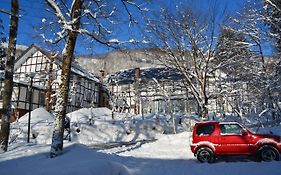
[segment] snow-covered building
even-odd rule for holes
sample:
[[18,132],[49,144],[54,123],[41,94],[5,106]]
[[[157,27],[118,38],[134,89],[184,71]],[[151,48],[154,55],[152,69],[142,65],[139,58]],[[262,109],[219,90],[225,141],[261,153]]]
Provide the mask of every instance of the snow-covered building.
[[176,71],[176,70],[164,67],[155,67],[151,68],[142,68],[128,69],[120,71],[110,75],[106,76],[105,80],[112,95],[113,104],[117,111],[122,112],[122,110],[127,110],[132,113],[139,114],[150,113],[148,112],[160,113],[197,111],[197,106],[195,101],[187,91],[186,87],[182,84],[182,75]]
[[[156,113],[196,113],[199,109],[198,105],[188,87],[183,84],[184,79],[182,74],[181,74],[175,69],[164,67],[151,67],[149,68],[139,68],[122,70],[120,71],[106,76],[105,81],[112,94],[113,107],[120,112],[126,110],[132,113],[139,114],[143,114],[151,112]],[[225,101],[233,101],[233,97],[229,95],[228,99],[220,94],[221,89],[220,84],[221,80],[219,80],[223,73],[219,71],[214,75],[209,78],[208,88],[209,92],[213,94],[209,99],[209,103],[208,108],[209,112],[219,113],[224,112],[232,112],[232,108],[230,104]]]
[[[17,115],[21,116],[30,110],[40,107],[46,107],[47,109],[51,109],[55,101],[56,96],[55,94],[61,74],[61,69],[62,61],[61,57],[56,54],[48,52],[35,45],[32,45],[22,53],[22,55],[17,58],[15,62],[14,72],[14,85],[12,101],[12,105]],[[73,61],[71,69],[70,87],[69,94],[69,102],[67,108],[68,112],[76,110],[83,107],[91,107],[106,106],[107,100],[108,99],[105,87],[97,78]],[[2,106],[2,95],[3,81],[0,79],[0,110]]]

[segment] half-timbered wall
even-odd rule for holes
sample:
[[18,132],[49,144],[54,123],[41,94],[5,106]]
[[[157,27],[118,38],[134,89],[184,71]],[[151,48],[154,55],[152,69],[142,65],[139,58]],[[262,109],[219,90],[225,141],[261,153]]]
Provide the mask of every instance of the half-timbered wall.
[[[152,113],[173,112],[178,112],[197,111],[197,106],[192,98],[187,99],[188,95],[187,94],[186,89],[180,82],[170,81],[162,81],[157,84],[153,81],[146,82],[141,82],[140,89],[140,113],[149,113],[154,112]],[[128,105],[129,109],[129,112],[134,113],[135,103],[135,92],[136,92],[134,84],[127,84],[119,85],[111,84],[110,87],[111,92],[114,96],[114,98],[119,100],[119,101],[123,100],[123,105]]]
[[74,75],[71,76],[70,85],[70,90],[69,101],[68,110],[71,111],[78,109],[82,107],[88,108],[92,106],[97,108],[99,100],[98,98],[99,88],[98,89],[99,84],[97,82],[91,81],[83,77],[74,74]]
[[[32,89],[31,88],[30,86],[24,83],[20,82],[14,82],[14,86],[12,96],[12,109],[15,111],[21,112],[19,113],[22,115],[29,111],[29,105],[31,105],[31,109],[33,110],[40,107],[42,107],[46,104],[44,104],[45,100],[45,92],[44,90],[37,87],[32,87]],[[0,99],[2,99],[2,93],[3,83],[1,80],[0,87],[1,88],[0,95]],[[30,90],[32,90],[32,95],[32,101],[30,101]],[[1,108],[3,106],[0,106],[0,107]]]
[[[19,68],[15,70],[15,80],[22,81],[29,81],[29,79],[28,75],[30,72],[35,73],[34,81],[34,85],[45,87],[47,86],[47,79],[52,75],[49,75],[48,71],[50,68],[50,60],[47,56],[43,54],[39,51],[36,52],[30,56],[23,62]],[[52,76],[54,77],[58,77],[60,76],[59,72],[60,73],[58,65],[54,64],[53,65],[53,69]]]
[[[32,110],[36,108],[45,106],[46,100],[46,94],[48,90],[48,80],[52,79],[52,93],[54,94],[58,86],[58,81],[56,81],[60,79],[61,71],[58,59],[54,61],[52,64],[50,63],[51,59],[41,51],[35,47],[30,49],[34,52],[29,55],[25,55],[26,57],[20,57],[17,61],[15,65],[14,84],[13,96],[12,101],[13,108],[21,111],[21,114],[23,114],[29,110],[30,101],[29,96],[30,89],[32,93],[33,98],[31,103],[32,107]],[[83,107],[88,108],[92,106],[95,107],[99,106],[99,95],[101,86],[99,82],[95,81],[93,77],[87,77],[89,75],[79,74],[79,70],[77,71],[72,71],[71,73],[69,95],[69,104],[68,102],[67,112],[70,112],[79,109]],[[1,107],[2,91],[3,83],[0,79],[0,109]],[[30,73],[34,73],[33,82],[32,88],[30,85],[31,78],[29,77]],[[55,95],[52,99],[53,107],[55,100]],[[52,69],[50,69],[50,65],[52,65]]]

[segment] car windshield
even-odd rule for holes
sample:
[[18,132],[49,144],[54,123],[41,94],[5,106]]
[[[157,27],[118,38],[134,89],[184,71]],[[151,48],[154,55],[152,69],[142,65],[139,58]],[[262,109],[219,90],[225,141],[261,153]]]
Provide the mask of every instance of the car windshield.
[[243,124],[239,123],[243,128],[248,130],[249,131],[253,133],[257,133],[257,128],[256,127],[252,128],[248,127]]

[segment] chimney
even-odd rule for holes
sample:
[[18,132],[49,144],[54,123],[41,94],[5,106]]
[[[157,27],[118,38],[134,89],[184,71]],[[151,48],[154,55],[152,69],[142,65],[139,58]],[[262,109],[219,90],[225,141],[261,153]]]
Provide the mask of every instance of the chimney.
[[102,84],[103,82],[103,80],[105,76],[105,71],[104,70],[100,70],[99,79]]
[[99,98],[98,107],[105,107],[105,94],[103,85],[103,81],[105,74],[104,70],[100,70],[99,81],[100,81],[99,88]]

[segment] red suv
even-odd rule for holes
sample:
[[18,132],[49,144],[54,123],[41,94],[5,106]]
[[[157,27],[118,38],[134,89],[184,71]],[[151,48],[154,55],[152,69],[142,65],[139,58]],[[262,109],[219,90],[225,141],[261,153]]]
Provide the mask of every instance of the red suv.
[[266,161],[279,160],[280,157],[281,147],[280,137],[275,135],[257,134],[252,132],[248,129],[240,124],[236,122],[200,122],[195,124],[192,137],[191,149],[194,154],[200,162],[206,162],[210,163],[214,161],[216,156],[229,155],[239,155],[256,156],[260,160]]

